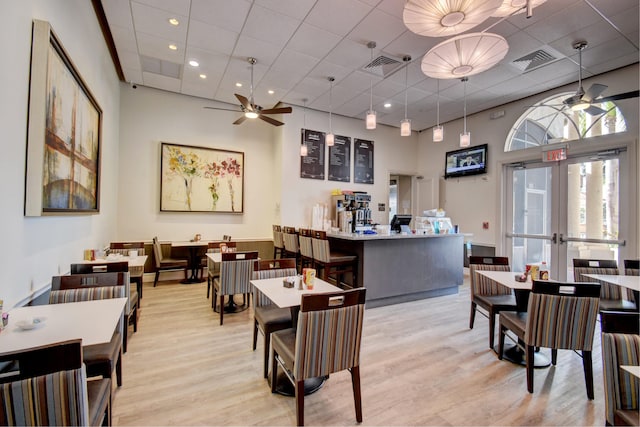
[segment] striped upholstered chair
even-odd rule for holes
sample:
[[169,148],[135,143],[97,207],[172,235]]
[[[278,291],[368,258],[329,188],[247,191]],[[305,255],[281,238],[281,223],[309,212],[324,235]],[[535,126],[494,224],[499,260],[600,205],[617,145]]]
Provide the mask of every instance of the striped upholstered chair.
[[0,385],[0,425],[79,426],[92,425],[90,426],[111,425],[111,381],[107,379],[87,381],[87,375],[82,360],[82,347],[80,339],[76,339],[14,353],[6,356],[15,358],[20,364],[20,376]]
[[228,296],[231,300],[235,294],[249,295],[251,292],[251,286],[250,281],[252,278],[254,266],[254,261],[258,259],[258,251],[250,252],[229,252],[220,254],[222,259],[220,270],[220,276],[214,279],[212,301],[214,310],[216,309],[217,299],[219,296],[220,311],[220,325],[223,325],[223,318],[225,309],[224,304],[224,297]]
[[616,312],[602,311],[601,314],[603,375],[604,385],[606,425],[637,425],[640,421],[639,403],[640,397],[640,379],[619,367],[623,365],[640,365],[640,314],[628,312]]
[[[126,287],[123,283],[128,283],[128,273],[114,272],[110,273],[83,274],[64,276],[53,276],[52,281],[52,288],[49,299],[50,304],[64,303],[104,299],[122,298],[126,297]],[[115,367],[117,386],[122,386],[122,364],[123,342],[122,332],[125,330],[123,325],[119,331],[115,332],[109,343],[86,346],[83,349],[83,360],[87,368],[87,375],[92,376],[101,376],[105,378],[111,378]]]
[[524,344],[527,378],[527,390],[533,394],[534,348],[551,348],[552,364],[556,365],[558,349],[581,351],[588,399],[594,399],[592,356],[592,347],[598,313],[600,287],[599,283],[563,283],[534,280],[526,314],[510,312],[501,313],[500,318],[499,359],[502,359],[505,335],[510,329]]
[[[146,255],[145,251],[144,242],[111,242],[110,244],[109,253],[119,254],[125,256],[129,256],[129,251],[133,250],[137,251],[138,256],[142,256]],[[130,267],[129,269],[131,281],[136,284],[136,290],[140,300],[143,296],[143,287],[144,267]]]
[[[269,361],[271,334],[276,331],[292,327],[291,309],[287,308],[279,308],[274,304],[264,294],[254,287],[253,292],[254,316],[253,345],[253,350],[256,350],[258,330],[262,331],[264,338],[264,378],[267,378],[269,365]],[[293,276],[297,275],[295,259],[284,259],[265,260],[255,261],[253,275],[253,279],[264,279]]]
[[312,230],[308,229],[300,228],[298,238],[299,242],[300,256],[300,262],[301,268],[307,267],[314,268],[315,264],[313,253],[312,234]]
[[635,311],[637,308],[634,296],[632,290],[608,283],[598,281],[595,279],[585,276],[585,274],[594,274],[615,275],[619,274],[618,266],[616,260],[582,259],[575,258],[573,261],[574,280],[577,282],[596,282],[601,284],[600,307],[601,310],[615,311]]
[[[484,276],[478,273],[478,271],[510,271],[509,261],[508,257],[477,256],[471,256],[469,262],[471,307],[470,311],[469,328],[473,329],[476,311],[489,319],[489,348],[494,349],[495,324],[497,315],[502,311],[516,311],[516,301],[511,289],[505,286],[495,282]],[[481,307],[484,311],[477,309]]]
[[640,260],[635,259],[637,260],[624,260],[625,274],[625,275],[632,276],[640,276]]
[[286,376],[295,386],[297,425],[304,426],[304,379],[320,377],[344,370],[349,370],[351,374],[357,422],[362,422],[362,415],[359,362],[366,288],[358,288],[342,292],[303,295],[296,329],[288,329],[272,333],[273,350],[272,357],[271,390],[276,391],[278,365],[291,374]]
[[312,243],[313,247],[314,267],[322,271],[321,278],[326,281],[329,281],[330,275],[334,277],[336,282],[336,286],[341,287],[343,283],[342,279],[345,273],[351,273],[352,277],[352,281],[351,286],[356,288],[357,284],[358,256],[354,254],[343,253],[338,251],[331,250],[329,241],[325,231],[316,230],[312,230]]
[[282,233],[284,245],[284,256],[288,258],[295,258],[297,263],[300,259],[300,250],[298,234],[294,227],[286,226],[282,226]]
[[280,257],[282,259],[285,251],[283,235],[282,231],[282,227],[279,225],[273,225],[273,238],[274,252],[273,259]]

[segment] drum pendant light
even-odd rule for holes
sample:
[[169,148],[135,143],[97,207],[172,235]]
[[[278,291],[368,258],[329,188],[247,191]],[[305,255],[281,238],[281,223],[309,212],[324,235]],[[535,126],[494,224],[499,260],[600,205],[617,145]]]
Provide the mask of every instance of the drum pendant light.
[[408,71],[409,61],[411,61],[411,56],[406,55],[402,58],[405,63],[405,109],[404,120],[401,121],[400,132],[401,136],[411,136],[411,120],[407,118],[408,90]]
[[334,135],[332,132],[332,86],[335,79],[334,77],[328,77],[329,83],[330,81],[329,98],[329,132],[325,137],[325,141],[327,146],[330,147],[334,145]]
[[443,127],[439,123],[439,80],[437,80],[437,108],[436,125],[433,129],[433,142],[439,142],[443,141],[444,131]]
[[460,134],[460,144],[459,142],[460,147],[468,147],[470,144],[470,132],[467,132],[466,123],[466,83],[468,80],[468,76],[461,79],[464,85],[464,96],[463,129],[463,133]]
[[[373,109],[372,102],[372,94],[373,80],[371,77],[370,82],[370,107],[366,114],[366,129],[371,130],[376,129],[376,113]],[[376,42],[371,41],[366,45],[371,51],[371,62],[373,62],[373,50],[376,46]]]

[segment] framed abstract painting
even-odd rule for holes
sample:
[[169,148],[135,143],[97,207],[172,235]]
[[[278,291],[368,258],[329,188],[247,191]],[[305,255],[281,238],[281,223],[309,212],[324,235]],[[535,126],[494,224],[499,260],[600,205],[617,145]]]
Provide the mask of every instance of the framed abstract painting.
[[160,211],[185,212],[243,213],[244,183],[244,153],[242,152],[175,144],[163,142],[161,146],[161,174],[160,197]]
[[25,183],[25,216],[35,216],[69,214],[90,214],[99,212],[100,156],[102,112],[98,104],[48,23],[44,21],[33,20],[27,148],[27,163]]

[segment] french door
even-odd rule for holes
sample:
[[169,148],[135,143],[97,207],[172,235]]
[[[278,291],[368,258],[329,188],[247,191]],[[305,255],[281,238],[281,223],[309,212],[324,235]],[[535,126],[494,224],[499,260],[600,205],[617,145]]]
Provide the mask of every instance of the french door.
[[628,227],[628,201],[619,194],[627,194],[626,180],[619,178],[625,176],[627,165],[625,152],[620,150],[610,151],[572,157],[555,163],[545,163],[537,161],[507,165],[505,174],[507,191],[505,247],[509,253],[513,271],[524,271],[525,264],[546,262],[551,278],[559,280],[573,280],[573,258],[579,258],[620,260],[620,251],[625,245],[625,233]]

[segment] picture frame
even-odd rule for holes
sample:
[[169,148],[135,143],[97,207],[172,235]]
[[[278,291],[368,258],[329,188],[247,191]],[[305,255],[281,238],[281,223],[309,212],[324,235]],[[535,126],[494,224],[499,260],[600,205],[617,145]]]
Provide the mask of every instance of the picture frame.
[[99,213],[100,203],[100,160],[102,117],[102,110],[48,22],[33,19],[29,98],[26,171],[25,178],[25,216],[34,216]]
[[160,190],[160,212],[202,212],[225,213],[244,213],[244,152],[161,142]]

